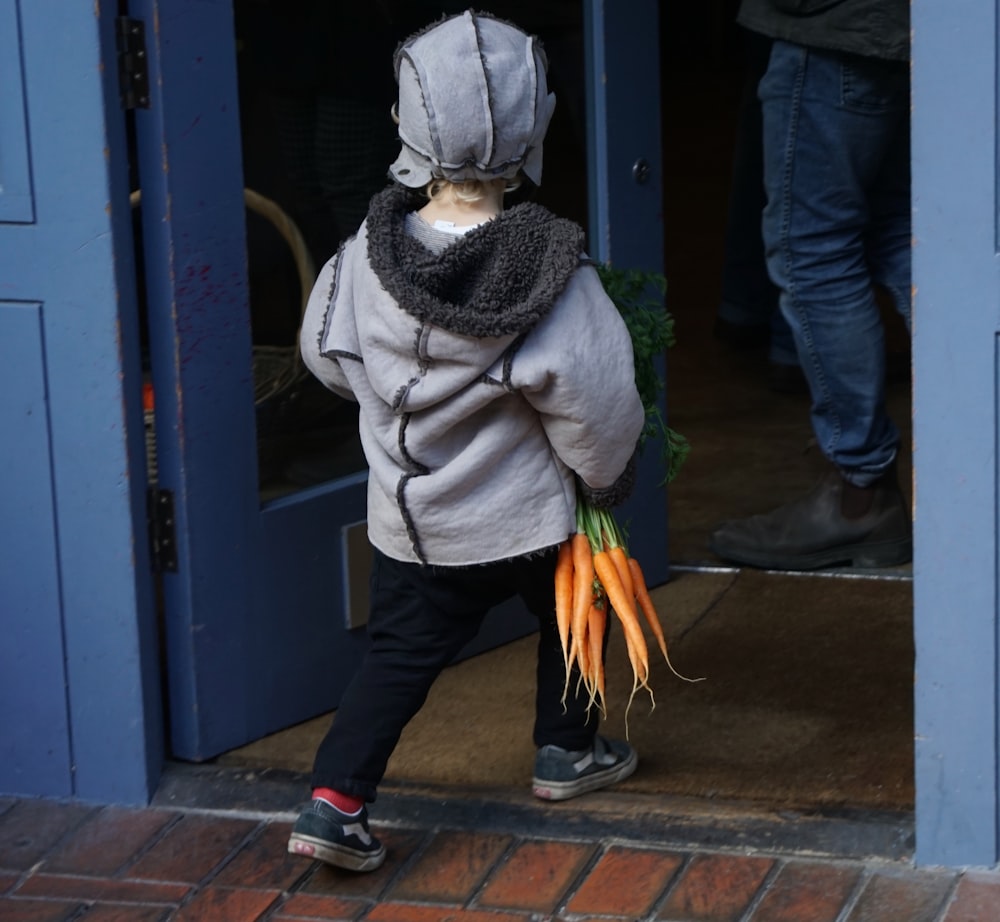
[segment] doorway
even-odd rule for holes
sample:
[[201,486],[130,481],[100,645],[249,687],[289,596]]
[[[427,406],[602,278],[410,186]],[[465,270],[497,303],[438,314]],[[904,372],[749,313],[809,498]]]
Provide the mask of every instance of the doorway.
[[[746,49],[735,21],[735,2],[686,9],[661,8],[665,271],[678,342],[667,358],[669,422],[692,443],[692,453],[668,496],[671,581],[657,590],[679,671],[707,682],[684,684],[662,666],[653,675],[658,707],[638,706],[630,713],[628,731],[640,752],[644,768],[622,788],[642,792],[745,800],[792,808],[911,810],[913,801],[912,704],[913,646],[911,572],[909,566],[871,573],[767,574],[727,569],[706,549],[709,530],[720,519],[764,510],[812,487],[821,459],[812,444],[805,394],[772,389],[762,348],[736,348],[716,337],[714,329],[736,125],[745,79]],[[405,735],[386,782],[498,787],[517,783],[530,763],[531,637],[526,637],[452,667]],[[576,115],[574,67],[580,67],[578,3],[533,5],[499,4],[493,10],[541,34],[553,59],[555,90]],[[536,199],[586,226],[586,179],[571,168],[584,162],[581,124],[556,119],[546,146],[546,180]],[[308,771],[313,751],[330,718],[325,715],[219,757],[220,764]],[[904,434],[903,472],[910,468],[909,378],[903,373],[891,385],[891,412]],[[908,368],[908,341],[887,310],[891,347],[899,367]],[[622,707],[609,716],[609,732],[626,733]],[[625,654],[612,643],[608,670],[620,669]],[[257,150],[247,153],[248,185],[255,176]],[[494,688],[487,702],[475,689]]]

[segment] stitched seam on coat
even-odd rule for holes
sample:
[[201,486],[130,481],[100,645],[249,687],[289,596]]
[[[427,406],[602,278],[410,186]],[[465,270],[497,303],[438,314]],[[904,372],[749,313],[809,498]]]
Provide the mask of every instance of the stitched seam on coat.
[[317,337],[317,350],[319,354],[323,355],[323,342],[326,336],[331,309],[339,286],[340,274],[344,249],[349,240],[345,240],[339,245],[336,255],[329,287],[326,305]]
[[358,362],[358,363],[363,364],[363,360],[361,356],[355,353],[343,350],[332,350],[324,355],[332,360],[333,359],[345,359]]
[[411,469],[403,473],[397,484],[396,495],[397,504],[404,522],[414,553],[422,565],[427,563],[416,526],[406,503],[405,490],[409,481],[415,477],[430,474],[429,468],[421,464],[411,457],[406,447],[405,433],[410,417],[408,413],[401,417],[397,435],[399,449],[404,460]]
[[515,390],[511,382],[513,360],[516,354],[527,338],[526,333],[518,337],[505,352],[503,361],[502,372],[502,386],[509,392],[513,393]]

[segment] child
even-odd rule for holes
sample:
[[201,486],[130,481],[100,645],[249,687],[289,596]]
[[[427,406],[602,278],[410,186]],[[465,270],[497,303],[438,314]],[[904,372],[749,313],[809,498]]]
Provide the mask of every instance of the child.
[[373,198],[364,225],[324,267],[308,302],[300,345],[307,366],[330,390],[358,402],[360,433],[368,465],[368,530],[376,554],[371,579],[370,648],[341,701],[332,728],[317,749],[312,779],[313,798],[293,826],[288,851],[360,872],[376,869],[386,850],[369,832],[366,812],[404,727],[422,705],[434,680],[473,637],[488,610],[517,594],[539,622],[533,793],[545,799],[565,799],[617,782],[633,773],[638,758],[630,745],[598,736],[584,696],[563,698],[565,670],[553,609],[556,548],[574,531],[577,490],[597,505],[612,506],[627,497],[644,411],[635,386],[630,335],[585,255],[581,228],[532,203],[503,210],[503,197],[524,175],[537,184],[541,179],[542,143],[555,102],[546,85],[545,57],[537,40],[489,14],[467,12],[438,21],[401,44],[394,57],[399,100],[393,109],[403,149],[390,171],[396,182]]

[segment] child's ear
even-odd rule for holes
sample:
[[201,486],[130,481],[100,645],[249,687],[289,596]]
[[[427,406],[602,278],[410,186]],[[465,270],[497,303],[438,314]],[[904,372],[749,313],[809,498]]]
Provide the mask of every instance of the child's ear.
[[398,102],[394,102],[391,107],[390,111],[391,117],[394,123],[398,126],[399,124],[398,106]]

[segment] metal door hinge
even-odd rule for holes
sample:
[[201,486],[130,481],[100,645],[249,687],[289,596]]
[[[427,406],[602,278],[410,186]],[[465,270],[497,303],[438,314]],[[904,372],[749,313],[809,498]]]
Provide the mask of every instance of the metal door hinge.
[[147,511],[150,545],[150,557],[155,572],[177,572],[178,568],[174,508],[174,491],[158,488],[150,487],[147,496]]
[[148,63],[145,36],[145,26],[142,20],[120,15],[116,20],[116,35],[120,98],[122,109],[150,108]]

